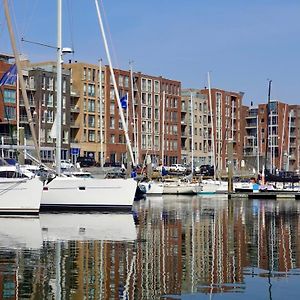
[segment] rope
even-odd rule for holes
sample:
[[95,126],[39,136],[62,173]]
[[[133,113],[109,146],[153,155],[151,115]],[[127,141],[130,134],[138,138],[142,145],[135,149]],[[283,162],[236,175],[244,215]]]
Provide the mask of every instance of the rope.
[[30,26],[28,26],[32,23],[33,17],[34,16],[37,9],[37,6],[38,0],[33,1],[31,0],[32,1],[27,1],[28,5],[27,6],[26,12],[24,8],[24,14],[23,12],[24,18],[24,24],[22,32],[21,30],[21,35],[22,37],[26,36]]
[[103,2],[104,1],[100,0],[100,4],[103,14],[104,23],[107,30],[107,34],[109,38],[110,46],[113,58],[115,62],[115,65],[117,69],[120,69],[116,53],[112,38],[111,32],[109,26],[108,19],[107,21],[106,13],[104,7]]
[[[9,187],[5,189],[1,190],[0,191],[0,195],[4,195],[4,194],[9,192],[10,191],[14,189],[21,184],[27,181],[28,180],[30,179],[23,179],[25,180],[21,180],[15,183],[11,183],[13,184]],[[0,186],[1,188],[1,184]]]

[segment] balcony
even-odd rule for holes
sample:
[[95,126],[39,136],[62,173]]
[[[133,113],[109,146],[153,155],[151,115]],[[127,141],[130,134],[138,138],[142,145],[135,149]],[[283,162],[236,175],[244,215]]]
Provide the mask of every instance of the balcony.
[[80,113],[80,108],[78,106],[74,106],[70,108],[70,111],[74,113]]
[[80,127],[80,126],[79,122],[73,121],[70,122],[70,126],[71,128],[75,128],[79,129]]

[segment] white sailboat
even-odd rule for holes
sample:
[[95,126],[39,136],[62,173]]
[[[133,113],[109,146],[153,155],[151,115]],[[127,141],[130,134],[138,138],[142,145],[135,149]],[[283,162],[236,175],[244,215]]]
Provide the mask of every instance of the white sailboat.
[[208,82],[209,96],[210,114],[211,118],[212,144],[212,164],[214,168],[214,177],[212,181],[212,179],[206,180],[202,180],[201,183],[201,187],[199,191],[199,194],[208,194],[223,193],[227,193],[228,191],[228,182],[220,180],[216,180],[216,176],[215,157],[215,148],[214,127],[214,121],[212,111],[212,101],[211,92],[210,79],[210,75],[208,71]]
[[[41,203],[41,209],[98,209],[121,210],[131,210],[133,204],[137,183],[132,179],[101,179],[91,178],[69,177],[64,177],[61,173],[61,168],[60,164],[61,158],[61,106],[62,102],[61,95],[62,54],[62,40],[61,35],[62,25],[61,23],[62,15],[61,11],[62,7],[61,0],[57,0],[58,9],[57,40],[57,49],[58,53],[57,58],[57,112],[56,116],[57,120],[56,155],[56,162],[57,176],[53,179],[45,183]],[[120,111],[124,128],[127,128],[125,122],[122,109]],[[110,58],[105,38],[104,41],[107,51],[108,59],[111,65]],[[115,83],[114,74],[111,66],[111,75]],[[125,134],[128,138],[128,134],[125,130]],[[119,97],[117,102],[120,102]],[[105,36],[103,31],[104,38]]]
[[191,175],[188,176],[182,180],[179,180],[181,179],[175,181],[171,179],[172,180],[165,180],[163,183],[163,194],[191,195],[196,194],[200,191],[200,186],[198,182],[192,182],[193,174],[193,159],[194,161],[193,152],[194,147],[193,134],[193,122],[194,124],[193,115],[193,100],[192,91],[191,93],[191,111],[192,137],[192,156],[191,160],[192,164],[192,171]]

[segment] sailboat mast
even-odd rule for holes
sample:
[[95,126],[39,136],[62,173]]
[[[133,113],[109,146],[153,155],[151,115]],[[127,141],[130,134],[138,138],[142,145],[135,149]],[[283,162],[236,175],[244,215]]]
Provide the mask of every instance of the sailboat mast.
[[281,139],[280,152],[280,156],[279,169],[282,170],[283,153],[283,147],[285,135],[285,131],[284,129],[286,121],[286,111],[287,105],[285,105],[284,110],[283,122],[284,126],[282,130]]
[[132,61],[129,62],[130,66],[130,72],[131,90],[132,107],[133,119],[133,129],[134,135],[133,133],[134,139],[134,145],[135,155],[136,165],[138,165],[139,159],[137,143],[137,119],[135,111],[135,107],[134,90],[133,76]]
[[62,0],[57,0],[57,88],[57,97],[56,120],[56,151],[55,155],[56,169],[57,174],[60,175],[61,173],[61,122],[62,108],[61,104],[62,90],[62,35]]
[[259,122],[258,113],[257,115],[256,121],[257,131],[257,142],[256,140],[257,144],[257,175],[259,174],[260,164],[259,158],[260,158],[259,140]]
[[210,111],[211,123],[211,138],[212,156],[211,163],[213,167],[214,173],[214,180],[216,180],[216,175],[215,158],[215,141],[214,128],[213,111],[212,103],[211,88],[210,78],[210,74],[208,71],[207,77],[208,75],[208,80],[209,98]]
[[104,164],[103,159],[103,124],[102,120],[103,112],[103,105],[102,100],[103,102],[102,91],[102,59],[100,59],[99,62],[99,92],[100,104],[99,102],[100,110],[100,165],[102,169]]
[[191,137],[191,166],[192,174],[193,176],[194,166],[194,114],[193,101],[193,97],[192,90],[190,95],[191,105]]
[[265,157],[264,161],[264,165],[267,166],[268,151],[269,137],[269,123],[270,105],[271,90],[271,86],[272,80],[269,80],[268,95],[267,112],[267,123],[266,138]]
[[16,46],[14,33],[13,31],[12,24],[9,11],[8,4],[7,0],[3,0],[5,13],[11,44],[15,59],[15,62],[17,67],[17,71],[19,79],[19,83],[21,90],[26,110],[27,116],[28,121],[32,137],[35,149],[36,149],[37,158],[40,162],[40,151],[35,132],[33,120],[27,95],[26,88],[22,72],[22,68],[18,51]]
[[162,106],[163,104],[162,109],[162,141],[161,145],[162,149],[161,148],[162,152],[162,167],[164,164],[164,144],[165,146],[164,142],[165,126],[165,91],[163,91],[163,101]]
[[100,10],[97,0],[95,0],[95,3],[97,11],[98,19],[102,36],[106,53],[109,64],[110,71],[116,96],[120,115],[123,128],[124,128],[124,132],[127,145],[127,146],[129,150],[132,163],[135,165],[135,163],[132,149],[131,144],[128,133],[128,129],[124,116],[121,103],[118,89],[116,81],[109,51],[105,33]]
[[292,114],[290,110],[289,115],[289,119],[288,123],[289,121],[288,125],[289,123],[288,131],[289,129],[288,134],[288,138],[287,153],[287,165],[286,170],[289,171],[289,163],[290,157],[289,159],[290,155],[290,143],[291,127],[291,120]]

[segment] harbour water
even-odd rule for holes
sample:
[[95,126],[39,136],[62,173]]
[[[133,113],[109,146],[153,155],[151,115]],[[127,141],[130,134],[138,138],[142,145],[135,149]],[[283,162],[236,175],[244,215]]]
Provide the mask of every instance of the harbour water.
[[298,299],[300,290],[300,201],[292,200],[256,200],[240,199],[228,200],[226,196],[171,196],[153,197],[135,202],[132,214],[117,213],[41,214],[37,217],[0,217],[0,299],[161,299]]

